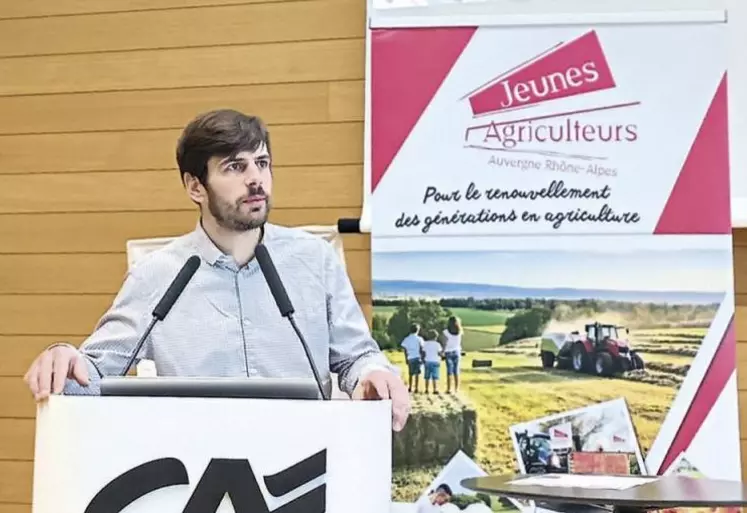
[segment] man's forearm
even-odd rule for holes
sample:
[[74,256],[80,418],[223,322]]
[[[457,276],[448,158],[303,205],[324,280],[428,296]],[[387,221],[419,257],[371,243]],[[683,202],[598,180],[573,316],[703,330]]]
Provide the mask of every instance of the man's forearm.
[[364,378],[369,373],[376,370],[385,370],[399,376],[398,368],[392,365],[383,353],[374,349],[358,357],[348,366],[341,370],[339,374],[340,380],[339,386],[342,391],[351,396],[360,380]]

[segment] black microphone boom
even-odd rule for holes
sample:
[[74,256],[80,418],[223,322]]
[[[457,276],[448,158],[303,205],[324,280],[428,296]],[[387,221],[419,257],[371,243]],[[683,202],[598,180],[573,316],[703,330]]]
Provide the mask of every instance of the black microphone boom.
[[312,371],[323,400],[329,399],[326,395],[324,391],[318,370],[311,355],[309,348],[294,319],[294,309],[267,249],[263,244],[259,244],[255,249],[255,254],[261,270],[282,316],[287,318],[301,343]]
[[344,234],[361,234],[360,223],[360,218],[339,218],[337,224],[337,228],[339,233]]
[[146,330],[139,340],[127,363],[119,375],[124,377],[130,370],[145,341],[158,321],[163,321],[201,264],[200,256],[192,255],[185,263],[180,270],[159,302],[155,307],[152,313],[153,318]]
[[199,267],[201,262],[197,255],[192,255],[185,263],[159,302],[154,309],[152,315],[156,318],[161,321],[165,318],[175,302],[178,298]]

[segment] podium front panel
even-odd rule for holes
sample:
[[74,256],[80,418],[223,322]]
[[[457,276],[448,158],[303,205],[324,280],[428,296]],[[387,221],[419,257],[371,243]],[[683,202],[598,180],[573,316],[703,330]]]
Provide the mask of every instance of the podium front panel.
[[389,510],[391,493],[391,403],[387,401],[298,401],[233,399],[53,396],[38,409],[33,494],[33,513],[207,513],[297,513],[381,513]]

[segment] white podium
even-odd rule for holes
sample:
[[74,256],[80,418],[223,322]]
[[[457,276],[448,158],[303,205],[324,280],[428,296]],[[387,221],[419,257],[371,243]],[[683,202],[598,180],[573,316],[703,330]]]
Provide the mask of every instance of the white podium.
[[390,511],[391,485],[391,403],[387,401],[338,401],[133,397],[53,396],[38,408],[33,493],[33,513],[269,513],[381,513]]

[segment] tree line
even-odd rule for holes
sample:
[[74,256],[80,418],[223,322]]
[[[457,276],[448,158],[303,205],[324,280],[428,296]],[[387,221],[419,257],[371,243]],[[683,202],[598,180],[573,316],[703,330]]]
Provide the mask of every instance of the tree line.
[[[680,319],[699,316],[704,314],[709,315],[718,308],[719,304],[680,304],[658,303],[651,302],[641,303],[625,301],[589,299],[565,300],[542,298],[489,298],[485,299],[469,297],[465,298],[443,298],[433,301],[445,309],[452,308],[468,308],[489,311],[504,311],[527,310],[535,308],[547,309],[554,311],[560,304],[570,308],[600,313],[606,312],[633,313],[645,311],[653,315],[662,317],[674,316]],[[411,299],[394,299],[374,298],[372,306],[387,306],[396,307],[415,300]]]
[[568,300],[544,299],[540,298],[508,299],[445,298],[438,300],[398,299],[377,299],[373,299],[373,305],[394,308],[391,315],[375,313],[372,320],[372,334],[382,349],[398,349],[401,340],[408,334],[411,324],[420,324],[421,334],[433,329],[440,334],[445,327],[453,308],[466,308],[489,311],[506,311],[514,313],[506,321],[504,330],[497,341],[499,345],[526,338],[540,336],[551,321],[572,321],[580,319],[590,319],[605,313],[617,313],[629,328],[649,328],[662,327],[673,324],[709,325],[719,305],[684,305],[622,302],[590,299]]

